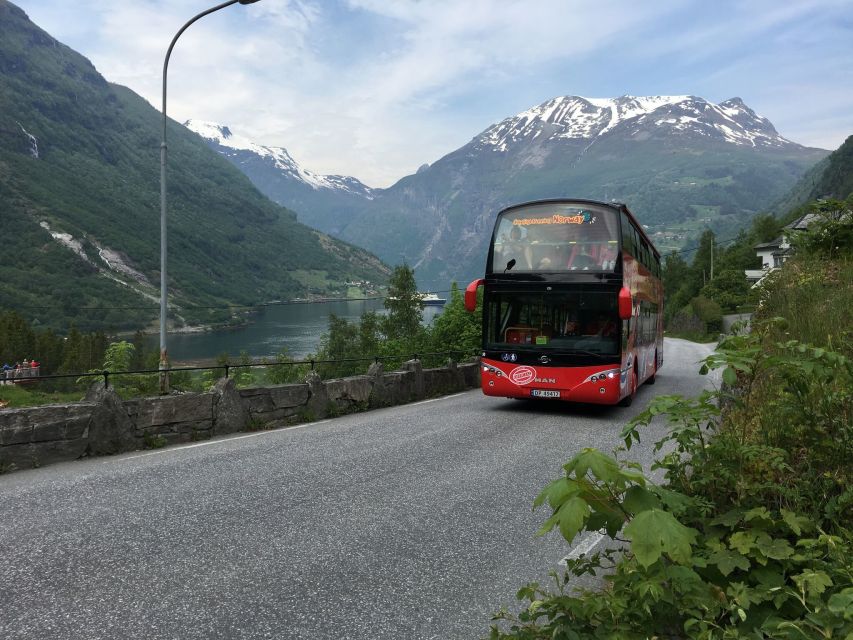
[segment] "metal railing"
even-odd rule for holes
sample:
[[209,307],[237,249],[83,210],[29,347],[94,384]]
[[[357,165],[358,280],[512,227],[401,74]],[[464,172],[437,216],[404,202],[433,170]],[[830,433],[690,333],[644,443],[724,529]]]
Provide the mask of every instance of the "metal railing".
[[[228,363],[206,366],[173,367],[169,369],[169,373],[202,371],[222,371],[225,378],[229,377],[234,370],[260,368],[272,368],[294,366],[310,366],[310,370],[315,371],[323,365],[336,365],[351,364],[359,362],[370,363],[376,362],[403,361],[407,358],[418,360],[425,358],[459,356],[455,361],[460,361],[466,358],[476,356],[478,351],[451,350],[439,352],[415,353],[405,355],[375,356],[355,358],[329,359],[314,359],[294,361],[255,362],[234,364]],[[22,381],[33,382],[74,379],[78,381],[88,378],[103,378],[105,387],[110,387],[110,378],[116,376],[129,376],[160,375],[160,369],[151,369],[124,371],[111,371],[106,369],[101,371],[93,371],[82,373],[72,373],[28,376],[24,378],[7,379],[6,382],[17,383]]]

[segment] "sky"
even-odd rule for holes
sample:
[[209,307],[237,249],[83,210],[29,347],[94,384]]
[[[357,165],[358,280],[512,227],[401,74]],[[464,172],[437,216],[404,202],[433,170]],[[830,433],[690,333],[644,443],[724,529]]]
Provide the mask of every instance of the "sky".
[[[198,20],[180,37],[169,61],[167,113],[177,120],[198,119],[226,124],[235,132],[266,146],[284,146],[301,165],[314,173],[352,175],[373,187],[384,187],[460,147],[493,124],[554,97],[568,95],[602,98],[626,95],[696,95],[716,103],[737,96],[772,123],[783,136],[803,145],[835,150],[853,131],[853,0],[654,0],[262,0],[250,5],[234,4]],[[13,0],[42,28],[89,59],[109,81],[126,85],[160,109],[163,60],[172,36],[192,17],[218,3],[214,0]]]

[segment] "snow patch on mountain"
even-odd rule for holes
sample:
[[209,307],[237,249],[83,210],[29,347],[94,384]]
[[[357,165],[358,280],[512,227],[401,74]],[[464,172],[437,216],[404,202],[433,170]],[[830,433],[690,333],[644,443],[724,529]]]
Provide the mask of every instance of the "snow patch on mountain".
[[770,122],[753,111],[739,98],[733,98],[717,105],[697,96],[678,95],[674,96],[624,96],[617,98],[587,98],[579,96],[558,97],[506,119],[486,130],[475,139],[476,144],[491,148],[497,152],[504,152],[516,143],[536,140],[540,142],[575,139],[593,142],[599,137],[621,131],[635,135],[642,129],[665,127],[678,133],[692,133],[717,139],[736,145],[779,147],[794,144],[778,134]]
[[348,176],[316,174],[304,168],[295,161],[285,148],[260,145],[242,136],[236,135],[226,126],[215,123],[196,120],[188,120],[183,125],[202,137],[219,145],[223,154],[232,156],[242,153],[249,153],[272,163],[280,171],[316,189],[327,189],[337,191],[345,191],[373,199],[373,190],[354,178]]

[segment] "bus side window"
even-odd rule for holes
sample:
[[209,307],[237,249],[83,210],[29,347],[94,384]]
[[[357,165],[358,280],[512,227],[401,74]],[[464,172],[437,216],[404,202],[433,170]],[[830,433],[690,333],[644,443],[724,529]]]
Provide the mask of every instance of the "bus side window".
[[623,213],[621,216],[622,238],[622,249],[629,254],[633,255],[633,245],[632,226],[627,216]]

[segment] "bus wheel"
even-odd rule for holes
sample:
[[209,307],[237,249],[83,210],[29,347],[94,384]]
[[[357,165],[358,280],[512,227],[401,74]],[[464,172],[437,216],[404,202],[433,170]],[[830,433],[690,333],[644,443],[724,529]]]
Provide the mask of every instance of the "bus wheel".
[[624,398],[619,402],[619,406],[624,407],[629,407],[632,405],[634,398],[636,394],[637,386],[637,381],[636,368],[632,369],[631,384],[631,391],[629,395]]

